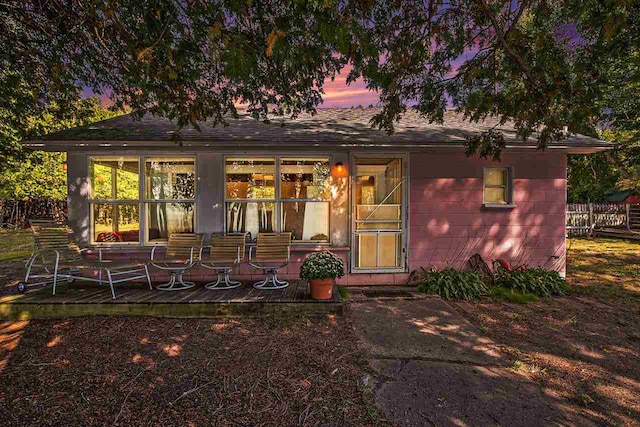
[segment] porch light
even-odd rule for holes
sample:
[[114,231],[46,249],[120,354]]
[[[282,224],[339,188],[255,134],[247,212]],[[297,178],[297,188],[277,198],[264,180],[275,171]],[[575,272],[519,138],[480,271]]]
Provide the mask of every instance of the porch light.
[[348,172],[346,167],[344,166],[342,162],[337,162],[334,166],[333,168],[332,175],[334,178],[341,178],[346,177],[348,176]]
[[63,171],[65,171],[66,172],[68,168],[67,162],[65,161],[63,162],[62,163],[62,167]]

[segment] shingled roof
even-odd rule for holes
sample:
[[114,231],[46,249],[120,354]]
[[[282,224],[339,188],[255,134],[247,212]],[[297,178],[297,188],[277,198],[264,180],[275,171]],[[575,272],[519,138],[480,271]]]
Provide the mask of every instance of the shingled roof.
[[[25,141],[23,145],[36,149],[63,151],[124,148],[131,149],[165,149],[174,147],[177,134],[184,147],[251,148],[281,146],[285,148],[333,147],[345,149],[363,147],[417,150],[441,146],[463,146],[467,137],[494,128],[503,133],[508,147],[536,148],[536,141],[533,136],[524,141],[516,135],[513,124],[498,125],[496,118],[477,123],[469,122],[460,114],[453,111],[445,112],[443,124],[430,123],[414,111],[408,111],[395,126],[395,132],[390,134],[371,127],[370,120],[379,108],[334,108],[330,109],[319,109],[315,115],[303,114],[294,119],[277,117],[266,123],[255,120],[245,113],[237,119],[228,118],[228,126],[212,126],[210,122],[200,123],[201,132],[189,126],[179,130],[175,122],[161,117],[146,115],[140,120],[135,120],[128,114],[86,126],[70,129],[46,135],[42,139]],[[574,135],[551,145],[557,148],[566,148],[571,152],[592,152],[612,148],[612,143],[581,135]]]

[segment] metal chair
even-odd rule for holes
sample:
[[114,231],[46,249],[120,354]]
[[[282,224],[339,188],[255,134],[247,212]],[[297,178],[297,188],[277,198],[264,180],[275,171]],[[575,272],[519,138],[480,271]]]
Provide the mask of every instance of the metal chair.
[[156,258],[155,253],[158,247],[154,247],[151,252],[151,264],[155,267],[161,270],[168,271],[170,275],[170,279],[167,283],[157,286],[156,289],[164,291],[175,291],[189,289],[196,285],[194,282],[185,282],[183,278],[184,273],[193,267],[198,263],[200,253],[204,243],[205,234],[183,233],[179,234],[170,234],[164,258]]
[[[114,284],[140,279],[146,279],[151,290],[152,288],[147,263],[133,262],[120,262],[102,259],[102,251],[98,248],[98,260],[89,260],[83,257],[88,248],[80,249],[74,240],[73,235],[68,226],[48,220],[35,220],[30,222],[34,238],[34,251],[27,263],[27,269],[24,283],[18,283],[19,292],[25,292],[27,287],[48,284],[48,280],[43,282],[28,284],[29,279],[38,278],[44,278],[52,281],[52,292],[55,296],[58,279],[65,279],[69,284],[75,279],[100,283],[104,283],[103,272],[107,274],[107,280],[111,290],[112,298],[116,298]],[[83,271],[98,271],[98,279],[79,275]],[[43,269],[39,274],[32,274],[34,269]]]
[[[240,233],[221,236],[211,236],[211,246],[203,247],[200,254],[200,265],[205,268],[217,271],[217,281],[206,283],[205,288],[213,290],[220,289],[231,289],[241,286],[241,282],[237,281],[233,281],[229,279],[230,272],[240,264],[244,258],[247,233]],[[203,250],[209,248],[209,254],[205,259],[203,256]]]
[[[278,270],[284,267],[289,263],[290,258],[291,232],[283,232],[281,233],[259,233],[257,239],[256,246],[250,247],[249,256],[249,264],[256,269],[263,270],[266,276],[264,281],[260,282],[256,282],[253,286],[257,289],[281,289],[288,286],[288,282],[279,280],[277,277]],[[255,248],[255,256],[252,255]]]

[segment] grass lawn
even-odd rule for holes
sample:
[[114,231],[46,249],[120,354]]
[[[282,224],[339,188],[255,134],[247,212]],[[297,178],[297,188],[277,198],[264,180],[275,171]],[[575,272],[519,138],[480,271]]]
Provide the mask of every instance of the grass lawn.
[[568,253],[567,277],[571,287],[572,294],[600,298],[614,298],[631,299],[640,301],[640,242],[627,240],[598,238],[600,239],[574,238],[567,241]]
[[31,253],[33,245],[32,235],[30,230],[10,230],[0,229],[0,261],[14,260],[19,259],[26,259]]

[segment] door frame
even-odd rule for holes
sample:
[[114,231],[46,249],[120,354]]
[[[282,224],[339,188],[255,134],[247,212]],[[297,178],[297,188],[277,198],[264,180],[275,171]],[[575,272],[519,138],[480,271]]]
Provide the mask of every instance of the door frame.
[[[409,189],[410,185],[409,178],[409,153],[363,152],[352,152],[350,156],[350,162],[352,171],[350,179],[350,184],[349,211],[351,219],[350,242],[351,242],[350,273],[355,274],[362,273],[375,274],[398,273],[406,273],[408,269],[409,216]],[[357,159],[376,159],[378,158],[401,159],[402,163],[402,174],[404,182],[404,188],[402,189],[401,248],[400,246],[401,258],[400,267],[396,268],[374,268],[360,269],[356,267],[357,256],[356,243],[357,236],[356,229],[355,198],[357,171]]]

